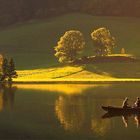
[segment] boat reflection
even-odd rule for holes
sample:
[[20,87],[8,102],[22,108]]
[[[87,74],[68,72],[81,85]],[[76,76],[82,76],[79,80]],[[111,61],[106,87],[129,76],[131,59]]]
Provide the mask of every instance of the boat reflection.
[[139,128],[140,126],[140,113],[135,114],[131,113],[107,113],[103,115],[102,118],[103,119],[111,118],[116,117],[121,117],[122,118],[122,122],[123,122],[125,128],[129,127],[128,126],[129,118],[132,117],[134,118],[134,122],[135,122],[137,128]]
[[134,119],[136,123],[137,128],[139,128],[140,126],[140,114],[136,114],[134,118]]
[[127,116],[122,116],[122,120],[126,129],[128,126],[128,116],[126,115]]

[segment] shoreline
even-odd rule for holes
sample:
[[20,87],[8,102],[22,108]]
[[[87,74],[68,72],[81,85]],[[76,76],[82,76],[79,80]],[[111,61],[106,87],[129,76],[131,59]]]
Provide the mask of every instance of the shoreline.
[[37,81],[13,81],[13,84],[102,84],[117,83],[140,83],[140,79],[107,79],[109,80],[105,79],[99,80],[95,79],[91,80],[87,79],[88,80],[82,80],[84,79],[80,80],[76,79],[77,80],[71,80],[67,79],[69,80],[53,80]]

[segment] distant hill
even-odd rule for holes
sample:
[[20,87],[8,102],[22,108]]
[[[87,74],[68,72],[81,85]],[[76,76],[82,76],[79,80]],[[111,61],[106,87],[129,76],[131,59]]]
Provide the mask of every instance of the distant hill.
[[108,27],[115,38],[116,36],[118,48],[116,48],[115,52],[118,53],[120,52],[121,48],[125,48],[126,53],[132,54],[136,56],[140,56],[140,46],[139,48],[140,41],[139,36],[140,38],[140,19],[138,18],[113,17],[99,17],[91,16],[83,14],[69,14],[64,16],[48,19],[49,20],[32,21],[20,24],[13,25],[6,28],[0,30],[0,52],[4,54],[8,54],[9,56],[13,56],[16,62],[18,70],[19,69],[45,68],[58,65],[57,59],[54,56],[54,47],[59,39],[64,33],[66,31],[71,29],[75,29],[79,30],[83,32],[87,43],[87,50],[84,55],[94,55],[94,50],[92,41],[90,37],[91,31],[99,27]]
[[140,17],[140,1],[138,0],[0,0],[0,26],[5,26],[10,25],[16,23],[27,21],[34,19],[46,19],[59,16],[68,13],[76,12],[94,15],[95,16],[123,16],[136,17]]

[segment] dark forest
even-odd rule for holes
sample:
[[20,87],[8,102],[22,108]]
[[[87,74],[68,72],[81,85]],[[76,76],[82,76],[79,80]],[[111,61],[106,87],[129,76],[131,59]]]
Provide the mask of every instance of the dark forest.
[[85,0],[36,0],[0,0],[0,26],[10,25],[11,24],[19,22],[27,21],[33,19],[44,19],[53,17],[69,13],[76,12],[94,15],[99,16],[124,16],[139,17],[140,15],[140,1],[138,0]]

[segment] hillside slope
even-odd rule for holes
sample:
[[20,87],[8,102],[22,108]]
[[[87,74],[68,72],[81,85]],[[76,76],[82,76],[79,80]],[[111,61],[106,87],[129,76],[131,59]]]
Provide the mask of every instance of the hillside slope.
[[92,42],[90,36],[91,31],[96,28],[105,26],[110,29],[111,33],[117,38],[118,47],[115,51],[118,53],[123,46],[126,50],[126,52],[135,55],[140,56],[140,51],[139,47],[140,41],[139,37],[140,35],[140,18],[130,18],[108,17],[96,17],[87,15],[77,14],[71,14],[67,15],[57,18],[52,18],[51,20],[41,21],[31,21],[27,23],[14,25],[9,27],[5,29],[0,29],[0,52],[4,54],[8,54],[10,56],[14,57],[17,65],[17,69],[26,69],[41,68],[45,68],[58,65],[58,63],[54,55],[54,47],[59,39],[65,31],[72,29],[76,29],[81,31],[85,34],[87,50],[85,53],[87,55],[93,55],[94,51],[92,47]]

